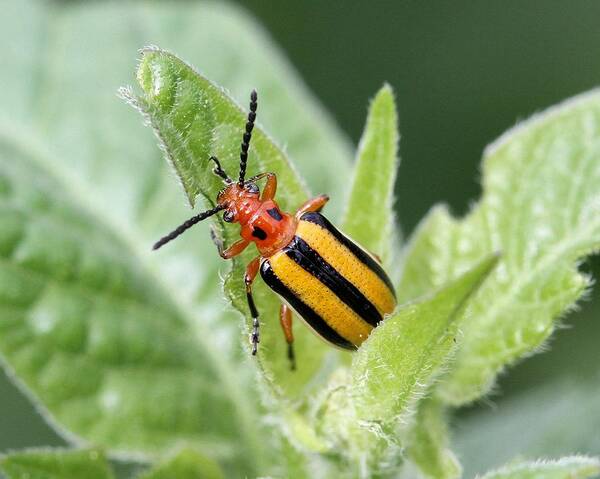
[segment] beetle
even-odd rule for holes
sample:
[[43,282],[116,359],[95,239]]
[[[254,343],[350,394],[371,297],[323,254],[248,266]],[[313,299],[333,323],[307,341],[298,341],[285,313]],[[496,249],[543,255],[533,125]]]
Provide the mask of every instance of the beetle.
[[[356,350],[384,316],[392,312],[396,305],[394,288],[378,259],[333,226],[320,212],[330,198],[325,194],[306,201],[293,215],[282,211],[274,199],[277,188],[277,178],[273,172],[261,173],[248,179],[245,178],[249,147],[257,112],[257,93],[253,89],[250,99],[249,111],[241,144],[239,176],[237,182],[229,177],[215,156],[208,159],[216,164],[212,172],[222,179],[224,187],[218,194],[215,207],[192,217],[155,243],[153,249],[158,249],[199,222],[221,211],[225,222],[240,224],[241,239],[226,248],[211,228],[211,237],[223,259],[230,259],[240,254],[252,242],[260,254],[247,265],[244,278],[248,305],[253,321],[253,329],[251,334],[252,354],[256,355],[259,342],[259,314],[252,295],[252,285],[259,271],[263,280],[282,300],[279,317],[288,347],[288,356],[291,368],[295,369],[292,324],[292,310],[296,312],[317,335],[333,345],[346,350]],[[261,194],[257,181],[267,180]]]

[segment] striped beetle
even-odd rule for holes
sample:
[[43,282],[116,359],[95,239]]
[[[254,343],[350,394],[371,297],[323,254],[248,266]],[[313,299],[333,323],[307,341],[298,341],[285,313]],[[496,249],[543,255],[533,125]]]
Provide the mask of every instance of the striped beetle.
[[[242,238],[226,249],[211,229],[211,236],[222,258],[231,259],[240,253],[253,241],[261,254],[248,264],[244,277],[248,304],[253,321],[253,330],[250,336],[253,356],[257,353],[259,338],[259,314],[252,297],[252,284],[259,271],[266,284],[281,297],[280,321],[288,347],[288,355],[292,369],[295,369],[292,326],[292,310],[296,312],[317,335],[338,348],[353,350],[359,347],[385,315],[392,312],[396,304],[394,290],[390,280],[377,259],[334,227],[320,212],[329,199],[327,195],[321,195],[306,202],[292,215],[281,211],[274,199],[277,187],[277,179],[275,173],[262,173],[245,180],[248,152],[257,109],[257,93],[252,91],[249,112],[241,145],[239,178],[235,182],[225,173],[216,157],[209,158],[216,164],[212,171],[223,180],[225,186],[217,195],[217,206],[191,218],[154,244],[155,251],[197,223],[221,211],[225,222],[240,223]],[[267,180],[261,195],[257,182],[263,179]]]

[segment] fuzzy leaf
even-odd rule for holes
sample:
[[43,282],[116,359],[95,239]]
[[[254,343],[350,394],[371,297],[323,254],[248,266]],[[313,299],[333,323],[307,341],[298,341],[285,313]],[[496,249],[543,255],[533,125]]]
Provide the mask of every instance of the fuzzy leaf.
[[[70,441],[91,440],[122,456],[130,453],[155,454],[182,442],[205,446],[202,452],[219,459],[232,477],[263,471],[270,444],[261,437],[253,375],[246,355],[239,352],[240,340],[238,321],[221,300],[218,277],[222,263],[209,239],[207,225],[201,225],[159,255],[149,253],[154,240],[191,215],[149,132],[134,113],[114,96],[118,87],[132,77],[137,48],[153,40],[179,51],[244,102],[252,86],[263,93],[259,120],[286,142],[287,149],[312,184],[339,197],[349,155],[348,143],[302,86],[294,72],[261,29],[235,6],[212,3],[157,3],[135,2],[92,3],[10,0],[2,3],[0,39],[6,48],[0,79],[0,299],[0,353],[4,367],[55,429]],[[0,437],[2,448],[11,446],[10,438]]]
[[364,131],[359,145],[357,162],[350,196],[343,223],[343,231],[385,262],[390,258],[392,239],[397,236],[393,211],[393,196],[398,160],[398,122],[393,90],[389,85],[385,85],[379,91],[371,103]]
[[419,397],[423,395],[432,380],[438,376],[454,348],[457,329],[464,316],[464,307],[471,296],[475,293],[497,262],[497,257],[490,257],[462,276],[429,297],[403,306],[374,330],[356,354],[350,373],[346,375],[341,369],[332,379],[329,389],[323,397],[314,401],[318,408],[317,421],[319,432],[329,442],[332,453],[336,452],[359,464],[367,465],[372,474],[384,472],[378,469],[383,466],[393,471],[402,454],[396,430],[411,414]]
[[509,465],[495,471],[490,472],[482,476],[477,476],[481,479],[580,479],[596,477],[600,474],[600,462],[598,459],[579,456],[574,456],[551,461],[522,462]]
[[419,403],[414,425],[410,431],[407,449],[407,455],[420,469],[423,474],[433,479],[453,479],[461,477],[462,469],[458,460],[448,447],[448,432],[442,404],[434,399],[428,398]]
[[518,126],[485,150],[483,168],[483,198],[464,220],[454,220],[443,207],[436,207],[419,227],[408,253],[404,275],[398,289],[401,300],[417,297],[455,277],[483,257],[495,251],[502,251],[502,260],[490,279],[471,304],[469,318],[463,326],[464,337],[451,372],[440,388],[440,393],[448,403],[460,404],[474,400],[489,390],[498,372],[521,357],[539,348],[553,331],[556,318],[571,307],[590,284],[590,279],[577,271],[577,261],[600,248],[600,92],[593,91],[559,105]]
[[482,261],[473,268],[428,298],[402,307],[373,331],[357,353],[352,365],[353,386],[351,391],[356,403],[359,420],[385,422],[406,414],[413,401],[422,394],[443,366],[454,346],[458,325],[464,316],[463,309],[469,299],[478,289],[497,263],[498,258],[494,256]]
[[[236,178],[239,167],[239,147],[247,116],[224,91],[202,76],[174,55],[156,48],[147,48],[142,51],[142,58],[137,71],[137,80],[143,92],[142,96],[132,97],[126,89],[122,93],[144,114],[156,133],[161,146],[182,184],[192,208],[198,195],[204,195],[208,202],[214,203],[217,194],[223,186],[221,179],[212,173],[214,163],[207,161],[211,155],[216,155],[232,178]],[[302,203],[307,197],[306,191],[281,150],[265,134],[259,126],[253,130],[247,177],[264,171],[275,172],[284,188],[279,189],[278,198],[286,209],[290,209]],[[259,109],[263,101],[259,99]]]
[[[246,116],[225,93],[172,54],[156,49],[145,50],[137,75],[143,94],[137,98],[124,91],[126,98],[143,113],[154,129],[192,204],[196,195],[202,194],[212,206],[223,184],[212,172],[214,165],[207,160],[212,153],[221,159],[223,167],[235,179],[239,168],[239,146]],[[278,321],[279,299],[257,280],[254,286],[254,296],[262,319],[259,361],[267,380],[278,390],[293,395],[301,391],[321,365],[323,356],[331,351],[306,328],[297,328],[294,334],[300,370],[290,375],[286,352],[286,345]],[[260,172],[270,171],[277,174],[279,187],[276,199],[285,210],[294,211],[308,198],[306,191],[284,154],[257,125],[253,132],[248,164],[248,177]],[[233,260],[233,268],[227,279],[225,289],[235,307],[247,316],[247,327],[250,332],[252,321],[249,314],[243,278],[245,266],[258,253],[252,246]],[[237,227],[224,228],[219,221],[220,233],[229,244],[237,239]]]
[[0,469],[8,479],[112,479],[114,476],[103,454],[94,450],[79,450],[75,451],[43,449],[24,451],[13,453],[0,458]]
[[138,476],[138,479],[221,479],[225,477],[217,463],[193,450],[189,449],[185,449],[154,467],[149,471]]
[[[76,435],[121,452],[156,453],[183,440],[196,444],[218,457],[232,456],[232,443],[239,440],[238,426],[243,431],[245,418],[237,403],[240,391],[227,381],[233,381],[230,360],[199,334],[191,323],[191,312],[173,301],[164,285],[147,266],[147,256],[142,255],[116,231],[79,205],[79,200],[50,166],[50,158],[31,156],[4,138],[0,143],[0,181],[6,187],[0,199],[0,303],[0,351],[9,370],[39,398],[55,423]],[[245,440],[255,441],[250,433]]]

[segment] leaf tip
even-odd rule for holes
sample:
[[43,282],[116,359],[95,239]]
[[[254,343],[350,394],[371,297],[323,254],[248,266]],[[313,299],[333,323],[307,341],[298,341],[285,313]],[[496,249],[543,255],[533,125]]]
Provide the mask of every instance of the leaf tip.
[[149,53],[156,52],[165,52],[161,48],[156,45],[152,44],[150,44],[145,46],[138,50],[138,51],[142,56]]
[[166,111],[173,105],[177,79],[177,67],[176,63],[172,61],[172,56],[166,51],[154,46],[146,47],[140,51],[142,56],[139,63],[136,73],[136,79],[143,92],[145,100],[157,107],[162,111]]
[[124,101],[128,104],[137,108],[137,100],[136,96],[133,91],[133,89],[130,85],[126,85],[118,88],[116,94],[118,98]]
[[382,86],[379,90],[377,94],[378,95],[385,95],[393,97],[395,96],[395,92],[393,87],[392,86],[389,82],[385,81]]
[[382,86],[377,92],[374,97],[371,104],[371,109],[379,108],[383,108],[390,109],[392,113],[396,116],[395,93],[393,87],[389,83],[385,82]]

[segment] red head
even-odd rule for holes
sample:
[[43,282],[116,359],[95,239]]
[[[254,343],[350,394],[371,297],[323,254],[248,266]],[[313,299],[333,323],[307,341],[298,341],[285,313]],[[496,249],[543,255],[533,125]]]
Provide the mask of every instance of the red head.
[[239,183],[229,183],[224,189],[220,191],[217,197],[217,204],[225,209],[223,216],[224,221],[232,223],[238,222],[243,223],[255,212],[260,202],[260,192],[256,183],[249,181],[240,186]]

